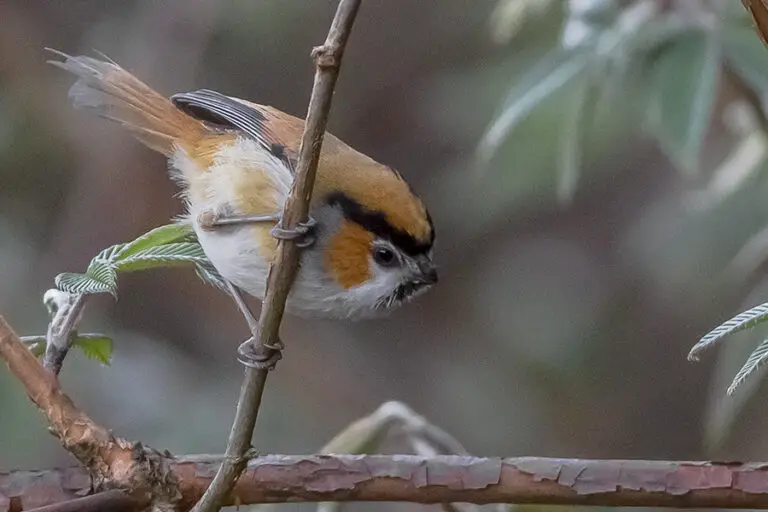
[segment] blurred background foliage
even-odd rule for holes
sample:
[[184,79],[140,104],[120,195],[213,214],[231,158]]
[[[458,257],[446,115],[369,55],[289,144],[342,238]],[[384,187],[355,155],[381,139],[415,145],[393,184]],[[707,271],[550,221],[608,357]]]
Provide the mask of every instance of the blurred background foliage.
[[[766,301],[765,256],[768,240],[767,126],[762,103],[768,88],[768,56],[740,3],[715,0],[498,0],[433,2],[365,0],[350,41],[330,121],[330,130],[358,149],[400,170],[429,204],[436,224],[441,283],[435,290],[387,319],[352,323],[285,319],[286,354],[269,383],[254,442],[261,451],[315,453],[340,431],[388,400],[401,400],[458,439],[471,454],[664,459],[765,459],[768,453],[768,415],[761,406],[768,382],[754,377],[728,398],[726,386],[765,331],[739,333],[697,365],[686,363],[687,351],[704,333],[744,308]],[[133,238],[181,212],[162,157],[140,146],[118,127],[71,108],[66,95],[71,79],[46,64],[46,45],[72,54],[101,51],[167,94],[207,87],[303,115],[311,86],[310,48],[323,40],[336,6],[332,1],[224,0],[29,2],[3,0],[0,13],[0,310],[21,334],[43,333],[47,319],[41,296],[60,271],[81,271],[101,248]],[[107,332],[116,340],[112,367],[102,367],[77,353],[67,361],[61,380],[82,407],[123,435],[176,453],[223,452],[242,372],[233,352],[248,330],[227,296],[200,282],[191,269],[152,270],[121,277],[119,302],[101,296],[90,304],[82,329]],[[73,462],[47,433],[37,413],[5,370],[0,372],[0,468],[54,466]],[[420,509],[405,505],[354,505],[352,509]],[[380,451],[409,450],[395,439]]]

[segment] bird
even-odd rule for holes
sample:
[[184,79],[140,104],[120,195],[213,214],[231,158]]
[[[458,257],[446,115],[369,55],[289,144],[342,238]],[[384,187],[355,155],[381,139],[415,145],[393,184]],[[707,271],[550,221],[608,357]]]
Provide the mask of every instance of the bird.
[[73,56],[49,48],[59,58],[48,62],[77,77],[68,94],[74,106],[91,109],[100,116],[123,125],[138,141],[168,158],[170,176],[179,186],[185,212],[178,221],[190,223],[206,256],[226,282],[254,336],[238,347],[238,359],[248,366],[263,367],[265,358],[256,353],[257,323],[240,294],[240,290],[262,301],[269,267],[276,257],[278,239],[291,239],[302,248],[297,273],[286,303],[286,312],[299,317],[355,320],[382,316],[433,287],[439,279],[432,255],[436,231],[427,207],[399,172],[361,153],[327,131],[324,136],[307,222],[290,231],[278,228],[282,209],[292,184],[305,121],[280,110],[207,89],[164,96],[107,57]]

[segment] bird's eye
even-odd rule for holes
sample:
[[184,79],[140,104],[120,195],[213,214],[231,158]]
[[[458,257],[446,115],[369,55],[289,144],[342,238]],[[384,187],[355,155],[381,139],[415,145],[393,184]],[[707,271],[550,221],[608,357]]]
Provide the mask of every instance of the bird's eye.
[[394,251],[389,248],[385,247],[375,247],[373,250],[373,257],[375,262],[380,265],[384,267],[389,267],[396,266],[399,262],[399,261]]

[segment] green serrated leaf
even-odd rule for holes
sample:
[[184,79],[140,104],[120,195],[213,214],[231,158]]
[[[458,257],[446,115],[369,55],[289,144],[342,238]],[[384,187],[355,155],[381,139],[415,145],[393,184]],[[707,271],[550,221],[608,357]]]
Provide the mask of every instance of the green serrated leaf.
[[130,256],[122,258],[115,263],[115,269],[119,272],[129,272],[154,268],[177,266],[187,264],[193,264],[197,265],[210,263],[198,242],[180,242],[161,245],[153,246],[136,252]]
[[78,335],[73,344],[82,350],[86,357],[97,361],[105,365],[111,365],[111,356],[113,352],[113,340],[105,335],[99,335],[85,334],[83,335]]
[[189,241],[190,237],[194,237],[194,232],[190,225],[175,223],[156,228],[142,235],[131,242],[124,244],[124,248],[120,253],[119,258],[123,259],[156,246],[164,245],[174,243]]
[[768,92],[768,51],[752,27],[741,27],[727,26],[722,32],[721,37],[725,57],[732,69],[736,72],[755,90],[762,93]]
[[752,353],[734,378],[727,390],[727,394],[730,395],[752,374],[762,365],[768,360],[768,339],[762,341]]
[[689,360],[698,360],[698,354],[705,349],[721,340],[726,336],[748,329],[768,320],[768,303],[764,303],[748,310],[736,316],[725,322],[704,336],[691,350],[688,356]]
[[487,162],[494,154],[513,128],[521,121],[529,115],[534,108],[547,99],[554,93],[569,83],[585,69],[590,58],[591,49],[580,48],[573,50],[556,49],[551,52],[542,59],[519,80],[512,88],[504,103],[500,113],[493,121],[483,136],[478,147],[478,155],[481,161]]
[[103,262],[92,262],[86,274],[72,273],[63,273],[56,276],[55,280],[55,284],[58,289],[73,294],[86,294],[109,293],[114,296],[116,293],[116,275],[109,263]]
[[721,49],[719,41],[715,36],[701,31],[686,34],[680,37],[665,51],[660,55],[655,66],[654,95],[650,111],[650,127],[664,150],[679,168],[687,172],[693,172],[699,169],[699,157],[714,105],[720,73]]
[[117,260],[127,244],[121,243],[106,248],[99,252],[91,261],[92,265],[94,262],[105,263],[109,263]]

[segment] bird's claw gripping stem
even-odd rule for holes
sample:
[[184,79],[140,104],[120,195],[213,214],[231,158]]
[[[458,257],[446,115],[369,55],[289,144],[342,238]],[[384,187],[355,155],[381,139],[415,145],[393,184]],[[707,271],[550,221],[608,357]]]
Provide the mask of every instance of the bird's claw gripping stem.
[[308,217],[308,221],[298,224],[294,229],[287,229],[281,228],[279,224],[272,228],[271,233],[273,237],[283,240],[293,240],[297,247],[303,248],[308,247],[314,244],[316,240],[315,233],[317,222],[314,218]]
[[282,357],[282,351],[284,344],[279,340],[270,345],[259,345],[253,336],[240,345],[237,350],[238,355],[238,359],[243,365],[260,370],[270,370],[274,369],[277,363]]
[[271,231],[272,236],[281,240],[293,240],[297,247],[304,248],[308,247],[314,244],[316,240],[315,234],[314,234],[317,223],[315,219],[310,216],[306,222],[298,224],[295,228],[287,229],[280,227],[281,214],[251,215],[223,214],[211,210],[205,210],[198,215],[197,220],[201,228],[206,231],[211,231],[221,227],[260,223],[274,223],[276,224]]

